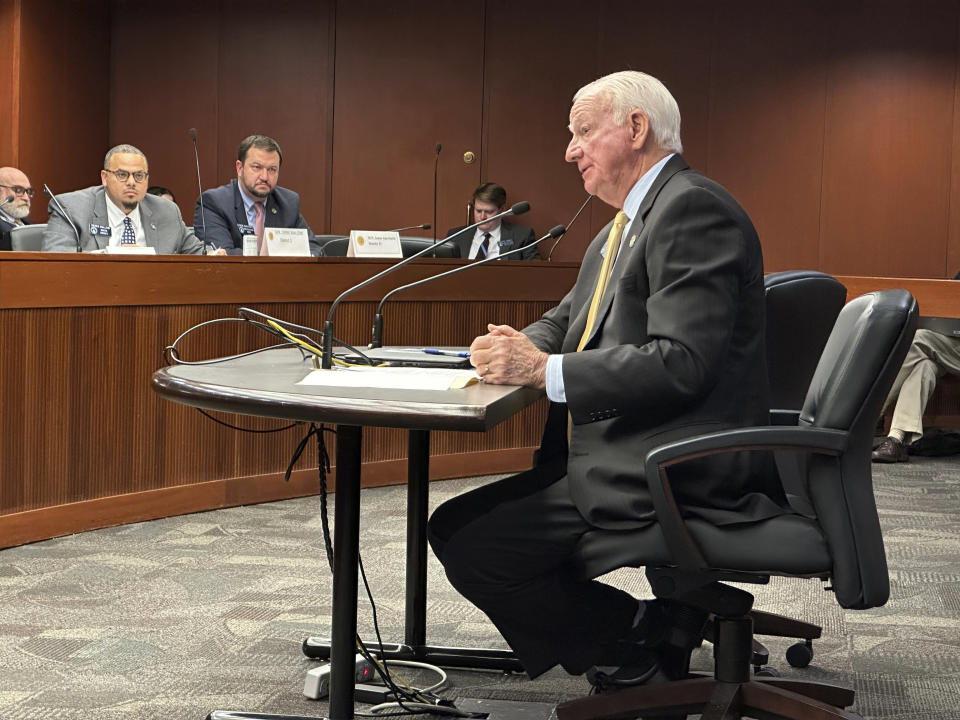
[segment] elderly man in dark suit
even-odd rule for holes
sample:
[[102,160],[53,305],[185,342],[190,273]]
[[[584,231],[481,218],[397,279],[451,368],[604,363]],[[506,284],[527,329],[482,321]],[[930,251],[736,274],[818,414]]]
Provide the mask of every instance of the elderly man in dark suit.
[[238,149],[236,165],[237,178],[222,186],[203,192],[195,207],[194,229],[199,238],[216,248],[223,249],[229,254],[241,254],[243,250],[243,235],[255,235],[258,239],[258,255],[267,254],[263,237],[265,228],[301,228],[306,230],[311,254],[317,256],[322,254],[321,246],[300,211],[300,196],[294,191],[278,186],[279,173],[282,162],[282,152],[276,140],[262,135],[251,135],[243,140]]
[[[620,211],[588,247],[576,283],[556,308],[522,331],[493,323],[471,346],[471,361],[485,382],[545,388],[552,405],[533,469],[456,498],[439,507],[430,520],[430,541],[453,586],[489,616],[533,677],[559,663],[570,673],[584,673],[599,689],[645,682],[658,676],[676,680],[687,672],[691,648],[699,644],[705,616],[694,609],[674,603],[642,602],[606,584],[578,579],[566,564],[581,536],[592,529],[638,528],[655,520],[642,460],[654,445],[729,426],[767,423],[768,403],[764,340],[763,264],[758,237],[747,214],[724,188],[689,168],[681,156],[679,108],[667,89],[654,77],[631,71],[606,76],[582,88],[573,99],[566,161],[576,164],[587,191]],[[708,458],[687,464],[672,485],[688,513],[720,525],[780,515],[787,503],[780,490],[764,486],[753,471],[770,458],[747,454],[722,459]]]
[[[449,230],[446,235],[456,245],[460,257],[473,260],[479,260],[492,256],[496,257],[519,248],[526,248],[508,257],[512,260],[524,260],[541,259],[537,247],[527,247],[536,240],[533,228],[500,220],[495,220],[481,223],[472,233],[462,232],[466,226],[460,226]],[[506,190],[500,185],[488,182],[481,185],[474,191],[471,202],[472,206],[473,222],[477,223],[501,213],[506,210],[507,198]]]
[[101,185],[59,195],[48,204],[49,218],[43,236],[43,251],[74,252],[79,248],[86,252],[104,250],[110,246],[151,247],[159,254],[200,254],[203,246],[192,232],[186,228],[178,207],[165,199],[146,194],[148,174],[147,160],[142,151],[132,145],[122,144],[112,148],[107,152],[101,172]]

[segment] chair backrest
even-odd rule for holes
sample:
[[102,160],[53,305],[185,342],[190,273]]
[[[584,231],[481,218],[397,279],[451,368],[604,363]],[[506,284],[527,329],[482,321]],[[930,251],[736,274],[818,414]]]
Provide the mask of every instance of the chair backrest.
[[10,234],[11,249],[14,251],[42,251],[42,245],[43,233],[47,224],[33,224],[31,225],[19,226],[11,229]]
[[341,235],[315,235],[321,246],[324,256],[341,257],[346,255],[348,247],[349,238]]
[[[408,257],[421,251],[425,248],[434,245],[432,238],[409,237],[400,237],[402,252],[404,257]],[[431,257],[452,258],[459,257],[459,252],[455,243],[451,242],[442,244],[438,244],[443,240],[438,240],[438,243],[432,253],[427,253],[424,257]]]
[[846,287],[830,275],[816,271],[801,270],[772,273],[765,276],[767,359],[771,407],[796,410],[801,407],[815,369],[835,321],[846,300]]
[[[342,236],[326,236],[320,235],[316,237],[321,240],[324,256],[346,256],[349,244],[349,238]],[[408,257],[434,244],[432,239],[415,237],[400,237],[401,248],[404,257]],[[440,245],[438,244],[434,252],[436,257],[454,258],[459,256],[455,244],[450,243]],[[323,238],[327,238],[325,243]]]
[[844,430],[849,434],[846,446],[840,457],[812,456],[808,468],[808,493],[833,558],[832,585],[839,603],[846,608],[874,607],[885,603],[889,594],[889,582],[883,544],[873,491],[871,469],[871,447],[873,431],[884,401],[903,362],[916,328],[918,312],[915,299],[906,290],[888,290],[870,293],[853,300],[841,310],[818,363],[800,413],[799,425]]

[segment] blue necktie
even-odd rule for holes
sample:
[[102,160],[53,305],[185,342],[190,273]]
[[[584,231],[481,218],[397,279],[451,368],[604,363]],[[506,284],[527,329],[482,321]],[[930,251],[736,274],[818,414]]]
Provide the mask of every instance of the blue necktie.
[[132,222],[128,215],[123,220],[123,229],[120,240],[120,245],[136,245],[136,237]]

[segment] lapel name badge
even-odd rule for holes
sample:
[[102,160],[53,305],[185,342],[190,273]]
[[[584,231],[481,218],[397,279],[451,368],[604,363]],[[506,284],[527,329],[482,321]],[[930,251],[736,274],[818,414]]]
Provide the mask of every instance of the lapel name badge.
[[111,237],[111,230],[109,226],[105,226],[94,224],[90,224],[89,228],[89,232],[94,236]]
[[239,231],[241,235],[250,235],[255,234],[254,228],[250,225],[238,224],[237,226]]

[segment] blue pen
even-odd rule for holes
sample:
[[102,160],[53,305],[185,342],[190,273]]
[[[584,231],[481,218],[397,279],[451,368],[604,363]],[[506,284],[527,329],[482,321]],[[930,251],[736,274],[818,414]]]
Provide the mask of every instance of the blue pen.
[[469,358],[471,354],[467,351],[459,351],[445,350],[434,348],[424,348],[423,351],[426,354],[448,356],[464,358]]

